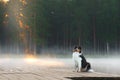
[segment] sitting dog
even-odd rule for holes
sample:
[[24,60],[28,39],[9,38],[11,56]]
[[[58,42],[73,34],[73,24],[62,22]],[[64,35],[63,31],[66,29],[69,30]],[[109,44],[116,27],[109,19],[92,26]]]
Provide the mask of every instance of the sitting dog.
[[80,47],[75,47],[73,51],[73,59],[75,64],[74,69],[75,67],[75,71],[80,72],[80,71],[83,72],[93,72],[93,70],[91,68],[91,64],[88,62],[86,60],[81,51],[81,47],[79,46]]

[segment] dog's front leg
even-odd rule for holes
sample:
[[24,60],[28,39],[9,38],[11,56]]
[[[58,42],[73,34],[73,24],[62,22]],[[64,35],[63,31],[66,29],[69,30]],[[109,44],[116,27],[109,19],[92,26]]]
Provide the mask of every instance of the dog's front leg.
[[81,70],[81,65],[79,63],[77,72],[80,72]]

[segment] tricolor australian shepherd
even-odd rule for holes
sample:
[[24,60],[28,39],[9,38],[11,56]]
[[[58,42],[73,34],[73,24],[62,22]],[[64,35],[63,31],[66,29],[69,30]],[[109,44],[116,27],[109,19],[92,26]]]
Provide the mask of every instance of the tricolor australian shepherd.
[[76,46],[73,51],[73,55],[74,65],[75,63],[74,67],[76,72],[81,72],[79,71],[84,72],[93,72],[93,70],[91,68],[91,64],[89,62],[88,63],[86,59],[81,51],[81,47],[79,45],[78,47]]

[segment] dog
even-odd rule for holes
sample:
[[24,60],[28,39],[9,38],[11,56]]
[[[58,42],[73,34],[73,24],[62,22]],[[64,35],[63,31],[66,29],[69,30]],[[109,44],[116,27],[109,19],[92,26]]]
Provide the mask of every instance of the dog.
[[74,63],[74,67],[75,71],[80,72],[80,71],[83,72],[94,72],[92,68],[91,69],[91,65],[88,61],[87,63],[85,56],[84,58],[82,51],[81,53],[81,47],[79,46],[78,48],[76,45],[73,51],[73,55],[72,55]]

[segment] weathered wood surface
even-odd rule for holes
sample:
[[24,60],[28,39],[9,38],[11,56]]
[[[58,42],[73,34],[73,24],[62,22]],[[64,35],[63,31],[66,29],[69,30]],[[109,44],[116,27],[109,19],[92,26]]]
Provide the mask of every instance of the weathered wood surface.
[[[8,60],[8,61],[3,62],[5,61],[0,62],[0,80],[70,80],[70,79],[66,77],[120,77],[120,75],[107,74],[103,73],[94,72],[94,73],[81,72],[77,73],[78,72],[73,72],[73,71],[72,67],[68,66],[64,66],[60,64],[54,65],[49,65],[49,66],[46,64],[50,64],[48,63],[43,65],[41,62],[41,61],[27,63],[25,62],[20,62],[20,59],[18,62],[14,62]],[[56,64],[51,62],[49,63],[52,64]]]

